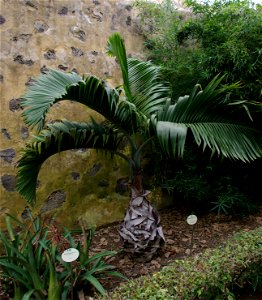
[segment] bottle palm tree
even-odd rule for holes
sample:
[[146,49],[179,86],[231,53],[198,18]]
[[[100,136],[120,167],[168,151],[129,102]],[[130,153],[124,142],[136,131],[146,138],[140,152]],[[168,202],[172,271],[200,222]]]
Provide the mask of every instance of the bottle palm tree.
[[[37,177],[42,164],[47,159],[58,152],[78,148],[90,148],[106,150],[125,159],[129,165],[131,170],[130,181],[131,199],[119,231],[126,250],[138,256],[143,255],[143,259],[150,259],[164,242],[164,237],[160,223],[160,218],[158,213],[151,205],[146,196],[149,192],[144,190],[142,180],[141,154],[146,145],[156,139],[165,154],[179,158],[183,155],[186,138],[190,130],[198,145],[202,144],[227,157],[247,161],[253,160],[261,156],[261,133],[252,127],[251,121],[245,116],[242,110],[243,102],[230,102],[226,96],[232,86],[218,88],[222,78],[215,78],[203,91],[199,85],[193,89],[191,94],[180,98],[173,105],[170,100],[171,92],[170,85],[161,79],[161,68],[150,63],[133,58],[127,58],[124,42],[119,33],[115,33],[108,39],[107,50],[108,54],[117,58],[122,72],[123,84],[115,88],[111,88],[106,82],[93,76],[82,77],[75,73],[66,73],[54,70],[50,70],[47,74],[41,75],[23,96],[22,105],[25,110],[22,114],[26,125],[37,128],[37,135],[27,144],[17,165],[18,173],[17,190],[31,204],[35,203]],[[72,100],[83,104],[101,114],[107,120],[98,124],[94,119],[87,123],[64,121],[55,122],[51,124],[45,124],[45,117],[52,105],[62,100]],[[119,150],[123,140],[128,141],[130,148],[130,156],[126,155]],[[139,144],[135,138],[135,134],[141,136]]]

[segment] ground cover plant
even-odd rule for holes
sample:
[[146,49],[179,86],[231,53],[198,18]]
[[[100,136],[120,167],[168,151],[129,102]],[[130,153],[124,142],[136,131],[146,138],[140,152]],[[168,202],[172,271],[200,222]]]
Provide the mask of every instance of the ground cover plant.
[[[239,159],[245,162],[252,161],[262,156],[262,138],[261,131],[254,127],[250,114],[256,104],[238,100],[234,101],[227,95],[239,84],[221,85],[223,77],[215,77],[203,90],[199,84],[193,88],[190,94],[178,98],[175,104],[170,102],[171,90],[170,84],[162,80],[161,68],[149,62],[127,57],[124,42],[119,33],[115,33],[109,38],[107,48],[108,54],[117,58],[122,72],[123,84],[115,88],[111,88],[107,83],[93,76],[82,77],[75,73],[66,73],[54,70],[40,76],[28,90],[23,97],[21,104],[24,109],[23,115],[26,125],[36,128],[37,134],[26,147],[17,165],[18,169],[17,191],[32,205],[36,199],[36,191],[37,177],[42,164],[47,159],[58,152],[78,148],[92,148],[102,150],[119,156],[126,160],[130,167],[130,180],[131,200],[119,232],[124,244],[125,250],[145,260],[151,259],[158,249],[164,242],[164,237],[160,223],[159,215],[146,198],[148,192],[144,189],[142,179],[142,165],[143,151],[154,139],[164,155],[177,158],[182,158],[184,152],[187,136],[191,135],[197,145],[209,148],[213,152],[232,159]],[[60,101],[70,100],[83,104],[104,116],[107,121],[99,123],[94,120],[84,123],[71,122],[67,120],[46,124],[45,117],[52,105]],[[123,140],[130,147],[129,156],[120,151]]]
[[262,242],[261,238],[262,230],[261,226],[255,229],[244,233],[244,231],[234,235],[226,244],[214,249],[209,249],[198,255],[184,259],[175,261],[158,272],[150,275],[141,277],[130,281],[124,284],[106,297],[106,299],[146,299],[158,300],[185,299],[235,299],[235,294],[242,288],[247,285],[251,286],[253,290],[257,291],[262,290],[261,282],[262,270]]
[[[76,241],[75,236],[69,230],[61,231],[53,224],[49,222],[43,223],[40,217],[34,218],[30,215],[31,221],[27,221],[23,222],[9,215],[6,218],[6,224],[7,232],[0,231],[0,241],[3,246],[5,253],[0,256],[0,272],[1,286],[4,286],[6,293],[13,299],[19,300],[36,299],[60,300],[73,299],[78,299],[78,292],[84,289],[87,293],[92,294],[95,288],[101,294],[107,293],[101,283],[101,279],[105,280],[106,278],[119,277],[125,278],[123,275],[116,271],[114,266],[108,264],[106,260],[117,253],[114,251],[104,251],[90,256],[90,248],[94,235],[94,229],[86,230],[82,227],[81,239]],[[61,257],[62,252],[69,248],[73,248],[78,250],[80,254],[78,260],[71,262],[64,262]]]

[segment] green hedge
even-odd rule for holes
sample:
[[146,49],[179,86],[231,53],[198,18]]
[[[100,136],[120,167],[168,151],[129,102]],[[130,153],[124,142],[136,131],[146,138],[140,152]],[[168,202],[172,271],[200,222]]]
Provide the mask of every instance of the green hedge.
[[232,291],[235,286],[242,286],[248,283],[255,289],[261,289],[262,267],[262,226],[254,230],[237,234],[232,238],[225,245],[215,249],[210,249],[199,255],[183,260],[177,260],[157,273],[149,276],[145,276],[128,282],[106,297],[106,299],[133,300],[137,299],[154,300],[166,300],[181,299],[185,300],[192,299],[234,299],[234,295]]

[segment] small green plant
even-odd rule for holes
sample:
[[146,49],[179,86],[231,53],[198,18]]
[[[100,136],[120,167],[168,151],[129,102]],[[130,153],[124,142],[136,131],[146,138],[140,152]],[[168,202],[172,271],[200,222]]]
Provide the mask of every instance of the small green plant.
[[[30,222],[24,223],[10,215],[6,216],[6,232],[0,230],[0,238],[5,250],[5,255],[0,256],[0,277],[6,289],[15,300],[25,300],[33,298],[35,299],[66,300],[70,294],[72,299],[77,299],[77,291],[85,286],[91,286],[98,290],[101,294],[107,293],[100,282],[100,278],[113,277],[125,277],[116,271],[114,266],[106,263],[105,259],[118,253],[114,251],[107,251],[92,255],[89,254],[90,245],[94,236],[94,229],[86,231],[82,225],[82,241],[75,242],[72,232],[66,229],[63,234],[53,222],[47,226],[43,224],[40,217],[34,218],[30,215]],[[61,257],[62,251],[69,247],[75,248],[79,251],[80,255],[78,259],[71,263],[64,262]],[[15,221],[16,225],[14,230],[11,224],[11,220]]]
[[[30,299],[31,296],[35,296],[38,299],[46,299],[48,287],[48,274],[49,270],[46,266],[45,249],[50,247],[50,242],[47,238],[48,231],[42,226],[39,218],[33,220],[31,216],[31,224],[26,225],[10,215],[7,215],[6,220],[7,235],[0,229],[0,239],[5,249],[5,255],[0,257],[1,276],[4,280],[4,283],[13,289],[14,293],[14,299]],[[11,223],[12,218],[20,228],[13,229]]]
[[213,206],[210,211],[216,211],[219,216],[221,213],[226,214],[242,216],[254,212],[257,208],[256,203],[251,201],[243,192],[241,192],[239,188],[233,186],[232,179],[230,176],[226,176],[219,179],[214,193],[217,200],[212,202]]
[[216,211],[219,216],[221,213],[228,214],[229,209],[231,208],[232,202],[232,198],[228,195],[221,195],[218,199],[217,201],[211,202],[214,205],[211,211]]
[[100,279],[104,279],[110,277],[118,277],[128,279],[120,273],[115,270],[115,267],[105,262],[105,258],[111,257],[118,252],[112,251],[106,251],[90,256],[89,251],[94,235],[94,227],[87,232],[82,224],[82,241],[75,242],[74,238],[71,232],[67,230],[64,237],[68,242],[70,248],[74,248],[78,250],[80,254],[78,260],[73,263],[67,263],[62,260],[60,255],[57,255],[57,259],[63,268],[63,271],[59,275],[60,281],[64,282],[66,289],[63,293],[70,293],[71,297],[75,299],[75,294],[79,289],[83,289],[84,286],[92,286],[100,293],[104,295],[106,291],[100,281]]

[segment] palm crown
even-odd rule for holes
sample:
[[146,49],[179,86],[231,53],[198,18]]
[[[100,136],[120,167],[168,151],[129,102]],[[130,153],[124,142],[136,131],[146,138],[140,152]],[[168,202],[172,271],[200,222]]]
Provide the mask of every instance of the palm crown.
[[[226,94],[237,85],[219,87],[223,77],[215,77],[203,91],[199,85],[193,88],[191,94],[179,98],[175,103],[171,103],[171,86],[161,78],[161,68],[150,63],[133,58],[127,58],[124,42],[118,33],[114,33],[108,40],[107,48],[108,54],[117,58],[122,72],[123,84],[115,88],[111,88],[106,82],[93,76],[82,77],[75,73],[65,73],[51,69],[47,74],[41,75],[23,96],[22,105],[25,109],[22,115],[26,125],[37,128],[37,134],[25,148],[21,158],[18,162],[18,178],[17,189],[24,198],[30,203],[34,203],[36,196],[36,184],[39,171],[43,162],[55,153],[75,148],[92,148],[106,150],[119,155],[129,163],[133,172],[131,176],[132,196],[133,204],[140,209],[138,215],[141,221],[142,210],[149,209],[148,203],[142,208],[140,198],[146,195],[142,187],[141,172],[141,152],[146,144],[154,138],[159,142],[163,151],[168,155],[178,157],[183,155],[186,138],[190,130],[197,144],[209,147],[214,152],[220,153],[224,156],[245,161],[250,161],[262,156],[262,134],[254,128],[248,114],[247,105],[244,101],[229,101]],[[83,104],[101,114],[108,122],[97,123],[94,119],[87,123],[64,121],[57,122],[50,124],[45,124],[45,117],[51,107],[56,103],[63,100],[72,100]],[[130,157],[125,155],[118,149],[123,138],[130,142]],[[152,230],[148,240],[152,241],[155,237],[154,230],[157,230],[161,238],[164,239],[159,226],[159,218],[157,217],[156,228]],[[144,141],[141,145],[136,144],[132,135],[143,132]],[[127,214],[124,221],[131,221]],[[147,222],[144,228],[150,228]],[[142,224],[137,221],[133,225]]]

